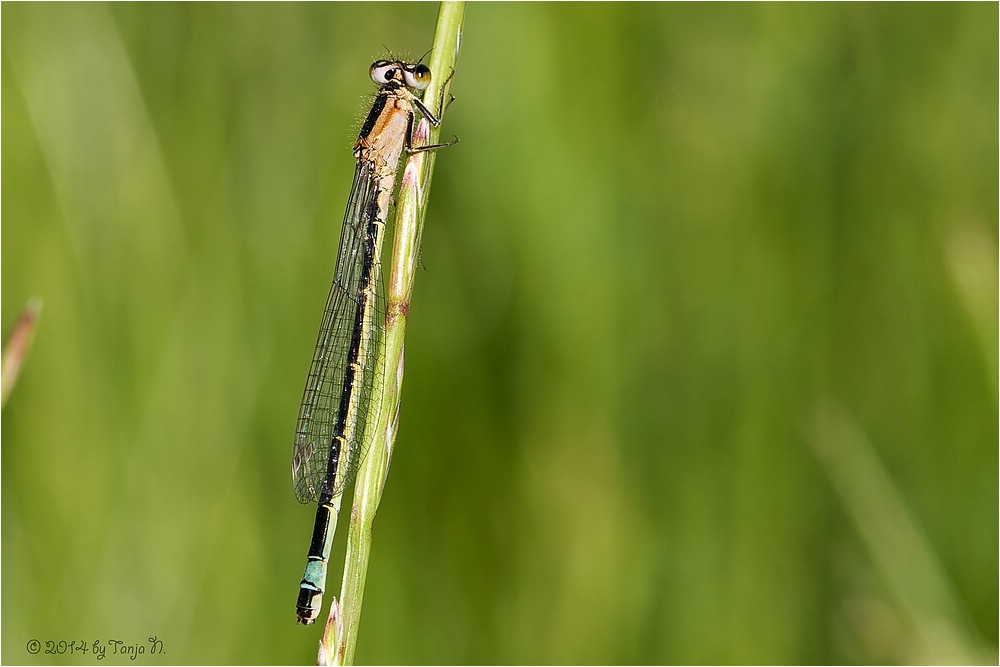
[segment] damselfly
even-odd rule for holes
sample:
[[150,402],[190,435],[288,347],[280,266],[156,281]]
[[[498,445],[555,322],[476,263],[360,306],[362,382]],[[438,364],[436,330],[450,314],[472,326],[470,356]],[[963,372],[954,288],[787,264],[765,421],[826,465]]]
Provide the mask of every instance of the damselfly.
[[292,479],[298,501],[318,503],[311,543],[295,609],[299,623],[310,624],[319,616],[333,536],[334,501],[352,481],[370,443],[365,436],[367,416],[380,412],[369,407],[380,396],[384,372],[380,343],[384,332],[384,304],[379,286],[381,246],[401,154],[430,150],[446,144],[411,147],[415,109],[435,127],[439,121],[412,91],[426,89],[432,77],[427,65],[380,59],[371,65],[370,76],[380,88],[355,145],[356,170],[344,219],[334,278],[324,312],[298,416],[292,460]]

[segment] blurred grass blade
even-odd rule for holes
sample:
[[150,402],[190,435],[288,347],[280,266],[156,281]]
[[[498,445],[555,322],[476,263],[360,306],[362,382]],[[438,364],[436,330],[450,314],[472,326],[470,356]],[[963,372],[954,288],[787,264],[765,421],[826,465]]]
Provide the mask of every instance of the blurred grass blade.
[[38,317],[42,306],[42,301],[38,298],[32,298],[28,302],[21,314],[3,350],[2,367],[0,371],[0,406],[5,406],[11,392],[16,384],[33,339]]
[[914,630],[907,654],[895,656],[902,663],[931,663],[976,664],[985,661],[988,652],[975,637],[962,604],[929,540],[877,456],[861,427],[846,408],[830,400],[815,407],[808,437],[810,445],[825,469],[848,514],[858,531],[900,612],[908,619]]
[[[355,486],[341,594],[331,611],[337,617],[329,620],[318,657],[321,664],[332,658],[332,665],[353,664],[371,544],[373,523],[388,470],[399,407],[399,392],[402,380],[403,339],[427,198],[436,150],[414,154],[407,162],[399,191],[386,313],[385,363],[387,382],[383,383],[381,400],[372,400],[374,413],[369,415],[365,428],[377,429],[373,444],[358,473]],[[431,58],[429,65],[434,76],[423,97],[426,104],[441,117],[444,109],[435,109],[438,99],[447,99],[458,55],[465,2],[443,2],[440,8]],[[425,118],[421,118],[413,137],[415,147],[437,142],[439,128],[432,128]],[[379,412],[377,406],[387,406]]]

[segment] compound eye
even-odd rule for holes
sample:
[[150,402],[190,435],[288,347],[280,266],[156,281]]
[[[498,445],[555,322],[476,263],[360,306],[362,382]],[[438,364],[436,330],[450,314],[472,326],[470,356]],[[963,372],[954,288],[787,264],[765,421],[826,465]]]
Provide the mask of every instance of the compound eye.
[[375,84],[384,85],[396,77],[397,64],[390,61],[380,60],[373,63],[370,69],[370,75]]
[[420,64],[405,67],[403,73],[405,82],[407,86],[418,90],[424,90],[430,83],[432,78],[430,69],[426,65]]

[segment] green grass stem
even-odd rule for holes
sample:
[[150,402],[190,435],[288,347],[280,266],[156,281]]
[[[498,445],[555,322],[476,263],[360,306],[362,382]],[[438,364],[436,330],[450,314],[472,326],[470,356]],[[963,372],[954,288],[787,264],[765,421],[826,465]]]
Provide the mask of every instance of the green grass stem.
[[[359,469],[354,492],[341,594],[331,605],[330,617],[320,647],[319,664],[352,665],[356,647],[374,520],[387,474],[395,437],[403,372],[403,342],[435,156],[435,150],[411,155],[405,166],[397,201],[394,239],[387,290],[386,328],[384,357],[387,381],[383,383],[380,400],[373,401],[366,428],[377,429],[371,449]],[[441,117],[443,110],[436,108],[440,99],[447,100],[458,55],[465,2],[443,2],[440,8],[429,66],[434,76],[422,99]],[[414,132],[414,146],[437,143],[440,128],[433,128],[425,119],[421,119]]]

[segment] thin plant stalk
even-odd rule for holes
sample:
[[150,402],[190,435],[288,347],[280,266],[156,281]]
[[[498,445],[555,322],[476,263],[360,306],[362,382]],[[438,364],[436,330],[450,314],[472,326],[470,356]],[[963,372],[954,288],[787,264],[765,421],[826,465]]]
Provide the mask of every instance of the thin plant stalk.
[[[386,333],[383,339],[386,376],[380,399],[372,401],[365,429],[375,429],[372,445],[358,471],[353,498],[341,595],[331,603],[331,610],[320,645],[319,664],[353,665],[359,629],[362,602],[371,547],[373,524],[387,474],[396,432],[403,370],[403,341],[436,151],[411,154],[405,166],[397,200],[394,241],[387,284]],[[440,8],[429,66],[434,76],[422,99],[440,117],[444,110],[435,108],[440,99],[447,101],[459,50],[465,2],[443,2]],[[440,131],[421,118],[414,132],[414,146],[437,143]]]
[[10,394],[17,382],[23,362],[26,358],[31,346],[39,313],[41,309],[41,298],[32,298],[27,303],[3,349],[2,368],[0,368],[0,405],[5,405]]

